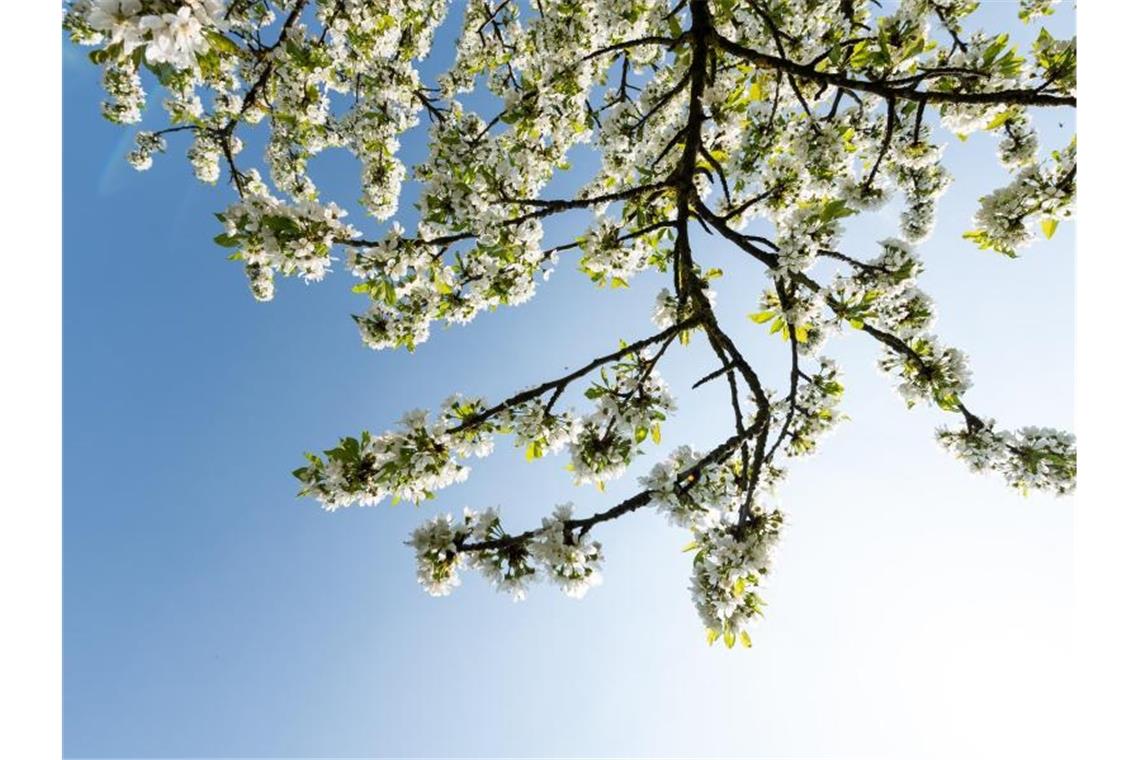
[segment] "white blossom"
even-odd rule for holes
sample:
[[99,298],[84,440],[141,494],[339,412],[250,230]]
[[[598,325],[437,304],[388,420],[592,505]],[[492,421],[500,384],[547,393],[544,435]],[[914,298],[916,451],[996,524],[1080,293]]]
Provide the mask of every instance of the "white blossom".
[[588,539],[589,533],[576,533],[565,524],[572,518],[573,507],[570,503],[556,506],[553,516],[542,519],[542,528],[531,545],[531,552],[551,582],[559,586],[562,591],[572,598],[581,598],[591,588],[602,583],[601,564],[603,559],[600,543]]

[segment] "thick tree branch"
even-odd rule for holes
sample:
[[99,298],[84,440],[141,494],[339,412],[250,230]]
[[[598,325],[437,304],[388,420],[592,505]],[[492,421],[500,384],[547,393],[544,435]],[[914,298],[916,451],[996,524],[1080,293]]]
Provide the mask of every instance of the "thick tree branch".
[[1076,96],[1047,94],[1034,89],[1015,89],[984,92],[965,92],[921,89],[915,84],[896,86],[888,82],[854,79],[834,72],[818,71],[813,68],[752,49],[716,34],[714,38],[717,45],[726,52],[749,61],[760,66],[819,83],[848,90],[865,92],[883,97],[919,101],[924,100],[929,103],[1026,105],[1037,106],[1076,106]]

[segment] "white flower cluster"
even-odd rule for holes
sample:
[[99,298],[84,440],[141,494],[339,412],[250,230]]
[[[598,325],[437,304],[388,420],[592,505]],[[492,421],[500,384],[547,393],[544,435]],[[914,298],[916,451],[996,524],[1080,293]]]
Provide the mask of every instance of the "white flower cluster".
[[820,357],[819,362],[820,366],[818,371],[802,378],[797,388],[794,407],[787,398],[773,404],[773,411],[788,421],[787,441],[784,448],[789,456],[807,455],[814,452],[819,441],[835,427],[844,417],[837,409],[844,391],[837,365],[831,359]]
[[387,497],[416,502],[432,497],[436,491],[467,478],[468,468],[457,463],[460,457],[487,456],[493,447],[490,432],[485,425],[457,432],[455,423],[471,417],[481,409],[481,402],[450,399],[444,404],[444,413],[430,421],[425,411],[417,410],[408,413],[400,420],[400,429],[375,436],[365,432],[358,438],[346,437],[336,447],[324,452],[325,458],[312,454],[307,455],[310,464],[293,472],[302,484],[302,493],[312,495],[329,511],[354,504],[371,507]]
[[990,249],[1011,257],[1035,238],[1035,227],[1039,224],[1047,237],[1051,237],[1059,220],[1072,216],[1076,190],[1076,147],[1074,139],[1064,150],[1053,152],[1051,165],[1036,163],[1021,170],[1009,184],[982,198],[974,219],[977,229],[965,233],[964,237],[973,241],[984,250]]
[[1014,432],[995,430],[993,420],[986,420],[981,427],[956,430],[940,429],[937,434],[939,442],[976,472],[996,472],[1002,475],[1009,485],[1026,493],[1031,489],[1049,491],[1059,495],[1067,494],[1075,488],[1076,468],[1075,437],[1069,433],[1049,428],[1025,427]]
[[464,559],[458,550],[458,541],[466,535],[466,531],[453,525],[451,514],[443,514],[427,521],[413,532],[408,543],[416,553],[417,580],[431,596],[447,596],[461,583],[458,571],[463,564]]
[[846,207],[842,201],[834,201],[820,208],[815,206],[797,206],[776,218],[777,242],[779,249],[779,258],[777,274],[784,277],[807,271],[814,262],[820,250],[833,248],[835,239],[842,233],[842,227],[834,220],[844,213]]
[[607,283],[626,284],[631,277],[648,266],[655,249],[644,236],[633,237],[627,244],[622,241],[624,227],[618,220],[603,216],[596,221],[579,241],[582,254],[579,267],[594,281],[602,285]]
[[530,545],[531,554],[544,570],[549,580],[559,586],[562,591],[572,598],[582,598],[590,588],[602,583],[601,564],[603,557],[600,543],[590,540],[587,533],[574,536],[566,524],[572,517],[573,505],[568,503],[556,506],[553,516],[542,519],[542,528]]
[[416,554],[417,580],[431,596],[447,596],[461,584],[459,570],[475,568],[499,591],[509,594],[516,602],[525,598],[529,585],[536,573],[527,541],[509,543],[494,549],[471,550],[465,547],[477,543],[492,542],[505,537],[497,509],[492,508],[479,512],[464,508],[462,522],[455,524],[451,514],[443,514],[430,519],[413,531],[408,543]]
[[585,391],[586,398],[595,401],[595,410],[582,420],[579,433],[570,443],[571,462],[576,483],[591,482],[601,486],[607,481],[621,476],[639,451],[638,446],[649,436],[656,442],[660,440],[660,424],[675,407],[675,403],[666,385],[654,367],[650,353],[646,350],[615,363],[612,376],[603,369],[600,378]]
[[553,413],[548,409],[548,404],[540,400],[535,400],[512,408],[509,412],[510,423],[516,434],[516,445],[525,449],[528,459],[536,459],[549,454],[558,454],[569,444],[577,440],[582,430],[582,420],[571,412]]
[[543,230],[536,220],[529,220],[512,227],[499,229],[478,240],[473,248],[456,256],[454,264],[445,263],[442,248],[402,236],[402,228],[395,224],[378,246],[353,252],[349,262],[352,272],[365,281],[356,290],[369,294],[372,302],[368,310],[355,318],[365,344],[376,349],[402,346],[410,350],[428,339],[432,322],[441,319],[447,324],[465,324],[481,312],[502,305],[514,305],[528,300],[535,292],[535,276],[544,260],[538,245]]
[[881,254],[857,268],[851,276],[837,276],[827,288],[824,297],[836,320],[845,321],[858,330],[868,323],[885,330],[905,340],[916,336],[932,326],[935,315],[933,301],[914,284],[924,268],[910,245],[898,239],[891,238],[880,241]]
[[128,161],[137,171],[145,171],[153,165],[153,153],[158,152],[164,152],[166,148],[166,142],[162,135],[151,132],[138,132],[136,136],[136,149],[128,155]]
[[335,242],[352,238],[357,234],[352,227],[339,221],[346,213],[333,203],[325,205],[307,199],[290,205],[270,195],[255,177],[243,198],[218,216],[226,228],[216,239],[220,244],[237,249],[235,257],[245,262],[254,296],[263,302],[272,299],[274,291],[273,276],[278,273],[288,276],[296,275],[307,281],[321,280],[331,264],[331,248]]
[[[217,182],[221,175],[220,163],[224,153],[224,145],[218,137],[212,133],[199,131],[186,154],[196,178],[204,183],[213,184]],[[241,145],[237,138],[231,137],[229,143],[231,154],[240,153]],[[268,195],[268,190],[262,190],[255,174],[255,178],[251,188],[255,193],[260,192],[264,195]]]
[[763,601],[759,594],[762,583],[769,573],[774,549],[779,538],[782,521],[781,512],[761,513],[756,523],[741,532],[733,516],[727,515],[717,524],[695,534],[695,554],[690,588],[695,606],[708,632],[710,644],[722,635],[727,646],[732,647],[738,636],[747,647],[752,644],[746,626],[762,613]]
[[141,79],[136,71],[131,68],[115,64],[109,64],[104,68],[102,81],[104,89],[111,100],[103,103],[102,110],[104,117],[113,122],[122,124],[135,123],[141,120],[143,107],[145,106],[145,94]]
[[[661,289],[656,297],[651,320],[654,325],[662,330],[672,327],[696,315],[696,303],[694,298],[688,298],[683,306],[673,292],[668,289]],[[716,292],[704,283],[702,291],[711,308],[716,306]]]
[[670,290],[663,288],[658,293],[655,299],[654,309],[650,321],[657,327],[662,330],[670,328],[678,322],[678,301]]
[[750,519],[741,522],[740,513],[747,487],[741,482],[742,461],[738,455],[724,460],[710,459],[686,445],[674,451],[666,460],[656,465],[640,482],[651,494],[652,504],[674,524],[692,530],[695,539],[686,549],[695,551],[691,589],[695,607],[709,633],[710,643],[722,636],[730,648],[739,635],[747,646],[751,642],[745,627],[760,612],[763,604],[758,589],[769,570],[773,549],[778,539],[783,517],[778,510],[757,512],[753,507]]
[[[1008,34],[990,35],[977,31],[967,38],[965,51],[959,45],[952,52],[940,51],[934,65],[945,67],[951,71],[984,71],[986,76],[967,76],[950,73],[934,81],[931,86],[950,86],[961,92],[990,92],[1021,88],[1030,84],[1030,69],[1024,65],[1024,60],[1010,43]],[[972,104],[944,103],[939,107],[942,126],[954,134],[965,136],[977,131],[990,128],[1007,107],[1001,103],[976,103]]]
[[1019,11],[1018,16],[1023,21],[1028,22],[1043,16],[1052,15],[1058,0],[1019,0]]
[[724,513],[736,514],[739,499],[737,475],[733,462],[703,462],[704,455],[688,446],[681,446],[652,468],[649,474],[639,479],[640,484],[652,493],[653,504],[672,524],[694,530],[704,529],[718,522]]
[[[885,163],[885,170],[902,192],[905,206],[900,216],[900,234],[911,243],[923,242],[933,231],[937,201],[949,186],[951,180],[948,172],[940,162],[944,146],[935,146],[922,139],[916,144],[900,130],[893,140],[890,157]],[[924,135],[928,135],[928,130],[924,130]]]
[[1036,132],[1032,127],[1030,117],[1024,109],[1008,111],[1009,115],[1001,125],[1004,135],[998,146],[998,156],[1004,167],[1012,169],[1026,166],[1035,162],[1038,148],[1038,141]]
[[930,334],[922,334],[907,341],[907,352],[887,347],[878,363],[881,370],[886,373],[893,373],[903,381],[896,388],[909,407],[919,402],[933,403],[944,410],[954,410],[958,408],[960,397],[971,385],[971,374],[968,368],[965,354],[955,348],[941,346],[936,337]]
[[73,3],[69,11],[69,22],[82,31],[81,41],[85,44],[108,43],[117,57],[128,58],[137,49],[143,49],[146,62],[152,64],[167,64],[177,69],[190,69],[197,66],[197,56],[209,48],[206,31],[225,27],[222,19],[223,5],[219,0],[80,0]]
[[522,537],[511,538],[504,533],[497,510],[492,508],[478,513],[465,508],[461,523],[456,524],[450,514],[444,514],[430,519],[414,531],[408,543],[416,553],[417,579],[431,596],[445,596],[461,584],[459,570],[475,568],[498,590],[508,594],[517,601],[525,598],[529,585],[541,570],[545,577],[572,598],[579,598],[602,581],[601,565],[603,558],[600,543],[589,539],[588,531],[575,534],[568,522],[572,519],[573,505],[557,505],[552,516],[543,519],[541,529]]
[[[515,602],[525,600],[531,582],[535,580],[538,572],[534,564],[527,541],[521,540],[516,542],[507,542],[496,548],[465,552],[467,559],[497,591],[510,595]],[[476,513],[464,509],[465,521],[471,528],[465,540],[469,542],[486,542],[500,540],[508,537],[502,527],[498,509],[490,508]]]

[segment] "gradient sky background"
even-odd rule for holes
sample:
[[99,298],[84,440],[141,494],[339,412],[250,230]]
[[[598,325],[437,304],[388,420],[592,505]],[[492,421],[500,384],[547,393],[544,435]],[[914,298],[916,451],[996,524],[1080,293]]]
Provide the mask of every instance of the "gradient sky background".
[[[845,368],[849,421],[792,472],[780,498],[788,525],[752,650],[709,648],[689,598],[687,536],[647,510],[596,530],[606,549],[605,583],[577,602],[544,585],[516,605],[471,574],[449,599],[431,599],[418,588],[406,535],[436,511],[501,504],[508,529],[526,529],[564,500],[592,513],[637,490],[635,477],[678,444],[712,445],[730,425],[722,386],[687,387],[716,365],[703,344],[671,353],[662,369],[682,404],[659,446],[605,494],[569,483],[562,456],[528,464],[509,441],[434,502],[327,513],[299,498],[291,475],[303,451],[328,447],[342,434],[389,428],[406,408],[431,407],[457,390],[497,399],[653,331],[648,316],[662,277],[646,272],[626,291],[596,290],[568,257],[531,302],[434,335],[416,354],[368,351],[348,316],[365,304],[343,273],[311,286],[285,281],[271,304],[253,302],[240,269],[211,240],[230,191],[194,182],[178,135],[150,172],[139,176],[123,160],[133,134],[100,119],[98,73],[81,50],[64,45],[65,330],[65,749],[67,756],[614,756],[967,757],[1064,755],[1070,694],[1073,499],[1017,495],[996,479],[972,476],[932,441],[941,413],[907,409],[875,367],[876,347],[860,335],[834,340],[827,352]],[[961,241],[978,197],[1006,180],[993,155],[994,137],[978,134],[965,143],[946,137],[954,184],[943,200],[935,236],[921,248],[928,268],[923,284],[940,306],[939,333],[969,353],[975,377],[969,405],[1005,425],[1073,426],[1073,226],[1011,261]],[[700,236],[699,261],[728,272],[716,283],[727,329],[782,377],[785,347],[745,319],[765,283],[757,264]],[[351,160],[329,156],[315,163],[326,198],[349,205],[359,189]],[[863,254],[896,227],[891,211],[855,220],[842,248]],[[1061,148],[1074,124],[1072,112],[1039,114],[1044,148]],[[977,18],[1033,38],[1015,19],[1016,3],[987,2]],[[581,230],[581,216],[547,225],[547,240],[561,243]],[[1057,36],[1072,34],[1072,11],[1065,7],[1048,24]],[[403,156],[413,163],[425,154],[418,131],[405,137]],[[455,39],[458,11],[440,32],[441,43]],[[592,165],[579,151],[570,184]],[[162,122],[158,97],[144,124]],[[399,217],[410,228],[414,212],[408,202]],[[449,44],[428,71],[445,66]]]

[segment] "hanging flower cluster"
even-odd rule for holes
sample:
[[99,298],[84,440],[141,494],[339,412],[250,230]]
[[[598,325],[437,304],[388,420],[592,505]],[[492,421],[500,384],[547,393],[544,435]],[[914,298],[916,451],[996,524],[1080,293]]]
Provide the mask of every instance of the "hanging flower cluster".
[[271,300],[274,292],[274,275],[297,276],[308,282],[322,280],[331,265],[331,249],[336,241],[353,237],[357,234],[352,227],[341,222],[346,213],[334,203],[326,205],[307,200],[288,205],[268,193],[262,184],[252,184],[242,199],[218,216],[226,229],[216,240],[221,245],[238,249],[233,256],[245,262],[253,294],[259,301]]
[[768,573],[783,520],[780,511],[759,514],[755,524],[741,531],[736,521],[728,515],[717,524],[696,533],[691,590],[696,609],[707,630],[710,644],[722,635],[726,645],[731,648],[738,637],[746,647],[751,647],[751,639],[746,627],[754,618],[762,616],[764,603],[758,592]]

